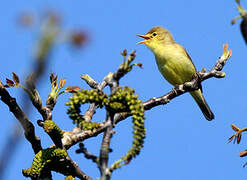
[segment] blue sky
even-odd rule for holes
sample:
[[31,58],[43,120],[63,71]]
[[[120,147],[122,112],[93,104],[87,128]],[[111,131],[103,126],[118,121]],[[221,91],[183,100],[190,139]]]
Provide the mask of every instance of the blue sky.
[[[56,0],[18,1],[9,0],[1,3],[0,10],[0,50],[1,56],[0,79],[3,80],[14,72],[23,78],[31,67],[33,50],[37,39],[38,30],[24,30],[16,25],[16,20],[19,14],[24,11],[30,11],[40,15],[48,9],[54,9],[63,15],[63,29],[83,28],[89,34],[90,40],[85,48],[79,51],[72,50],[64,43],[58,44],[52,54],[46,73],[43,77],[39,90],[44,102],[49,92],[49,73],[54,72],[60,77],[66,78],[68,85],[78,85],[85,88],[88,86],[80,79],[80,74],[89,74],[98,81],[101,81],[108,72],[114,72],[122,62],[120,52],[125,48],[129,51],[136,50],[137,56],[135,61],[143,63],[143,69],[136,68],[121,80],[121,85],[127,85],[135,89],[141,100],[145,101],[150,98],[160,96],[171,90],[172,86],[165,81],[158,71],[153,55],[145,46],[135,44],[141,39],[134,35],[146,33],[152,26],[161,25],[169,29],[176,41],[184,46],[192,58],[198,70],[203,68],[210,69],[221,55],[223,43],[228,43],[234,54],[223,70],[226,74],[225,79],[209,79],[203,83],[204,95],[216,118],[210,122],[206,121],[190,95],[186,94],[175,99],[165,106],[156,107],[146,113],[146,121],[147,137],[141,154],[128,165],[113,173],[112,179],[118,180],[135,179],[145,179],[202,180],[215,179],[220,180],[247,179],[247,169],[241,167],[247,159],[238,157],[238,153],[246,148],[245,144],[247,137],[243,136],[241,145],[227,144],[227,140],[234,133],[229,124],[233,123],[240,127],[246,127],[247,104],[245,100],[247,88],[246,61],[246,46],[241,36],[238,22],[233,27],[230,23],[232,18],[238,15],[235,1],[198,1],[194,0],[186,1],[182,0],[178,1],[147,0],[139,1],[124,0],[88,1],[73,0],[73,2]],[[21,173],[21,169],[30,167],[33,158],[33,154],[30,144],[22,139],[6,173],[5,179],[24,179]],[[111,146],[114,151],[111,155],[110,163],[119,158],[127,151],[131,144],[131,119],[118,124]],[[0,130],[1,138],[0,142],[1,150],[16,121],[4,103],[0,103],[2,117]],[[66,114],[66,108],[64,104],[68,99],[69,95],[64,95],[59,99],[53,115],[55,121],[61,128],[68,130],[72,128],[71,121]],[[88,175],[96,179],[99,175],[96,165],[87,160],[81,155],[74,155],[75,147],[68,151],[74,159]],[[99,150],[99,137],[85,141],[89,150],[97,154]],[[52,143],[42,129],[36,126],[37,135],[41,136],[43,146],[47,147]],[[11,94],[20,102],[21,89],[10,89]],[[40,120],[40,116],[35,110],[28,117],[33,121]],[[97,120],[104,118],[103,111],[95,115]],[[63,179],[61,175],[54,173],[54,179]]]

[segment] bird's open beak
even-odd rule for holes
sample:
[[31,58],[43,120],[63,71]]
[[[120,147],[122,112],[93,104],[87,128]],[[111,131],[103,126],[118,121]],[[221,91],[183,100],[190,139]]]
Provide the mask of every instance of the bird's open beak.
[[137,36],[145,39],[146,40],[136,43],[137,44],[145,44],[147,40],[151,39],[149,36],[145,35],[135,35]]

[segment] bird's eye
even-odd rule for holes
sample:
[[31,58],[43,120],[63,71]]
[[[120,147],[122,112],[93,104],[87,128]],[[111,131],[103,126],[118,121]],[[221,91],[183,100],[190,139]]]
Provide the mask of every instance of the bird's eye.
[[156,33],[151,34],[154,36],[155,36],[158,34]]

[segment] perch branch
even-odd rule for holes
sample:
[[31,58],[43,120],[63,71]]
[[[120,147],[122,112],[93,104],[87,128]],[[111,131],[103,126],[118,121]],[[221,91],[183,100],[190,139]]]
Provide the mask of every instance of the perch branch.
[[[227,50],[227,45],[223,45],[223,54],[218,60],[215,65],[209,72],[205,72],[203,71],[196,74],[194,79],[190,82],[187,82],[183,84],[171,91],[164,95],[160,97],[154,98],[152,98],[144,102],[143,103],[144,108],[145,110],[149,110],[157,106],[167,104],[171,100],[189,91],[192,91],[198,89],[198,85],[203,81],[210,78],[214,77],[218,78],[222,78],[226,75],[224,73],[220,72],[223,68],[225,66],[226,62],[231,56],[231,50]],[[64,146],[68,149],[75,144],[79,142],[89,138],[94,137],[103,132],[109,126],[109,122],[105,122],[100,125],[98,129],[94,131],[89,130],[85,131],[82,132],[79,128],[75,128],[73,131],[69,131],[65,133],[64,132],[64,136],[62,140]],[[116,124],[130,116],[131,114],[127,112],[122,112],[124,113],[119,113],[115,114],[114,119],[114,124]],[[118,74],[122,71],[117,71],[116,73]],[[119,75],[115,75],[115,73],[114,74],[115,77],[119,77]]]
[[[187,92],[196,90],[200,88],[200,86],[201,82],[205,80],[213,77],[218,78],[223,78],[225,77],[225,73],[221,72],[227,61],[231,56],[232,55],[232,51],[228,49],[228,45],[224,43],[223,48],[223,53],[211,70],[207,72],[205,72],[204,68],[201,72],[197,72],[192,80],[193,81],[187,82],[185,83],[180,85],[171,91],[164,95],[160,97],[156,98],[155,97],[143,102],[143,104],[145,111],[148,110],[152,109],[152,108],[160,105],[164,105],[171,101],[173,99]],[[117,123],[122,120],[125,119],[130,116],[130,113],[124,112],[125,113],[120,113],[116,114],[114,119],[114,123]]]

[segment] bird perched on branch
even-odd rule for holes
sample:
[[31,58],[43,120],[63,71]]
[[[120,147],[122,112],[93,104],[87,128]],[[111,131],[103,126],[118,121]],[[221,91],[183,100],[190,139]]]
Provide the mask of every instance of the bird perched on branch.
[[[139,44],[144,44],[154,53],[157,65],[159,70],[165,79],[174,86],[179,85],[192,80],[195,73],[196,73],[196,69],[190,57],[184,48],[179,44],[175,42],[171,34],[168,30],[160,26],[155,26],[144,35],[136,35],[146,40],[136,43]],[[206,119],[210,120],[214,119],[214,115],[210,109],[204,98],[202,94],[202,89],[200,89],[190,92],[190,93],[198,105]]]

